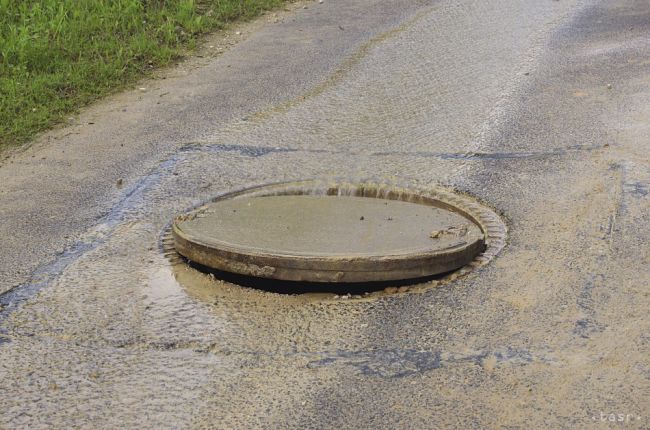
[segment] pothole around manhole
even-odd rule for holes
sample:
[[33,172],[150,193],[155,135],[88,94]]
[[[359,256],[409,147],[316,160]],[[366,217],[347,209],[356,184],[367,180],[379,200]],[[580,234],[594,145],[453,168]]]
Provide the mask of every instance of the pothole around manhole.
[[284,294],[323,293],[359,295],[382,290],[389,292],[406,291],[417,285],[432,285],[456,278],[492,259],[505,244],[506,227],[494,211],[471,198],[440,187],[424,190],[373,183],[335,183],[316,181],[304,181],[260,186],[224,194],[174,219],[162,238],[163,249],[173,264],[187,265],[230,283]]

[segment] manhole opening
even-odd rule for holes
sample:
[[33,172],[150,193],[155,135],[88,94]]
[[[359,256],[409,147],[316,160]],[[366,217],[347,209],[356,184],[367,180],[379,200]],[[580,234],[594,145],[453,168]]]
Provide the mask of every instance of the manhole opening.
[[361,296],[372,293],[381,292],[403,292],[414,286],[442,281],[449,278],[455,271],[423,277],[389,281],[380,281],[343,283],[288,281],[242,275],[218,270],[184,259],[186,264],[192,268],[206,274],[212,275],[215,279],[239,286],[273,293],[289,295],[323,293],[328,293],[339,295]]
[[231,284],[284,294],[325,293],[361,295],[379,291],[405,291],[414,285],[433,285],[459,276],[491,260],[505,244],[506,227],[495,212],[470,197],[440,187],[424,190],[372,183],[351,184],[316,181],[305,181],[254,187],[222,195],[175,218],[162,243],[166,253],[175,263],[187,265]]

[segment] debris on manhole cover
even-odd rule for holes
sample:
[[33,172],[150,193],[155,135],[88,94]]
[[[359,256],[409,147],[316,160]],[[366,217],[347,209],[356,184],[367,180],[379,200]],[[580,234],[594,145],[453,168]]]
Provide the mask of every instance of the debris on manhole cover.
[[341,187],[332,187],[317,195],[309,193],[308,188],[287,188],[282,192],[250,192],[225,196],[176,218],[171,226],[176,251],[192,262],[220,271],[268,279],[324,283],[350,283],[388,281],[422,278],[452,271],[468,264],[486,248],[486,234],[481,225],[460,208],[434,198],[370,187],[366,185],[351,193],[341,193]]

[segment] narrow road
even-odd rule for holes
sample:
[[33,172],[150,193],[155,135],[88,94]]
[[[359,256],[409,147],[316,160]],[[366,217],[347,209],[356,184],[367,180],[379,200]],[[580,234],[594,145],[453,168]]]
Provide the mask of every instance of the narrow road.
[[[260,24],[231,50],[188,71],[149,83],[148,90],[121,94],[86,110],[75,124],[47,134],[34,145],[3,160],[0,171],[0,427],[7,428],[531,428],[608,428],[611,418],[626,428],[650,428],[650,30],[650,3],[642,0],[514,0],[412,1],[328,0],[282,14],[281,22]],[[284,296],[238,287],[170,262],[160,249],[160,238],[173,215],[224,192],[249,185],[309,178],[373,179],[422,187],[445,186],[472,195],[501,213],[508,226],[508,244],[493,262],[456,280],[412,292],[349,300],[318,296]]]

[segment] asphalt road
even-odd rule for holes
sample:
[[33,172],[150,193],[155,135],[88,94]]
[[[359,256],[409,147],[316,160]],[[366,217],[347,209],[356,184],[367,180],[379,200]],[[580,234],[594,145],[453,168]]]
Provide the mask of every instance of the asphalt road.
[[[191,62],[133,92],[121,94],[88,109],[71,125],[47,134],[29,148],[11,154],[0,167],[0,426],[7,428],[567,428],[650,428],[650,88],[650,3],[640,0],[325,1],[280,14],[280,20],[246,26],[242,40],[222,55]],[[454,281],[421,286],[418,291],[345,300],[328,296],[285,296],[237,287],[171,262],[159,248],[160,237],[174,214],[231,189],[262,183],[313,178],[377,179],[425,188],[443,185],[471,195],[500,212],[508,227],[508,245],[488,264]]]

